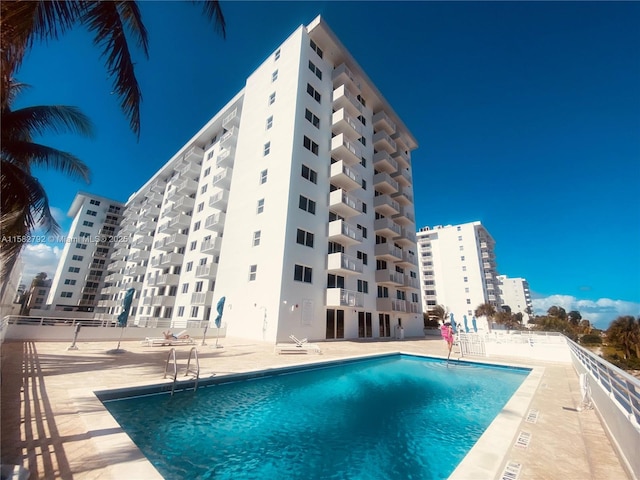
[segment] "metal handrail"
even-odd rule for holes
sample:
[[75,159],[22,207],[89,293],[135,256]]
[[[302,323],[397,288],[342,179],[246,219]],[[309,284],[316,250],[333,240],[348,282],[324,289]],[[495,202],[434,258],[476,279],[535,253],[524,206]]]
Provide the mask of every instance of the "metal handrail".
[[163,378],[166,378],[167,372],[169,367],[169,363],[172,358],[174,370],[173,373],[173,379],[171,391],[171,395],[175,394],[174,393],[177,377],[177,373],[178,369],[177,367],[176,352],[175,348],[171,348],[168,354],[166,362],[164,375]]
[[[198,356],[196,347],[192,347],[190,350],[187,365],[186,371],[184,376],[188,376],[190,374],[195,375],[195,379],[194,392],[197,390],[198,386],[200,368]],[[195,370],[191,369],[190,365],[192,354],[194,354],[195,364]]]

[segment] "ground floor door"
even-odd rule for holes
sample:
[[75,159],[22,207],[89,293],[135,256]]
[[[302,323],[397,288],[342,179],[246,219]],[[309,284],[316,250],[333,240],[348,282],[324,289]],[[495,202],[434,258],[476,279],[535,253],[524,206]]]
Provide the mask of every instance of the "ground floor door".
[[381,313],[379,315],[379,330],[381,338],[386,337],[391,337],[390,319],[390,315]]
[[326,339],[335,339],[344,338],[344,310],[336,309],[327,309],[326,316]]
[[358,338],[372,338],[372,316],[370,312],[358,312]]

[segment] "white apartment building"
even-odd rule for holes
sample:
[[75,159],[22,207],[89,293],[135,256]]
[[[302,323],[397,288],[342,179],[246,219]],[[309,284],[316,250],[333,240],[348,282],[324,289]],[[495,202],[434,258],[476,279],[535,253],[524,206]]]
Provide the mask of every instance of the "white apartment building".
[[523,314],[523,324],[527,324],[531,313],[533,312],[533,308],[529,286],[527,280],[523,278],[511,278],[505,275],[498,275],[501,303],[502,306],[508,306],[513,314],[519,313]]
[[291,334],[313,340],[394,336],[402,325],[404,335],[422,334],[422,312],[419,289],[411,163],[411,153],[418,143],[362,69],[319,16],[307,26],[300,26],[248,77],[244,88],[219,112],[128,201],[121,232],[132,237],[127,245],[121,244],[113,254],[100,306],[106,314],[117,315],[125,289],[132,287],[138,290],[131,314],[136,324],[186,327],[214,320],[219,298],[226,298],[222,319],[230,336],[269,341],[288,341]]
[[[466,314],[470,327],[472,317],[477,307],[488,302],[497,308],[501,305],[494,250],[495,242],[489,233],[479,221],[464,224],[421,228],[417,234],[420,264],[421,290],[425,311],[429,311],[437,305],[441,305],[454,315],[455,323],[462,323]],[[478,319],[478,328],[488,328]]]
[[75,311],[93,311],[98,301],[101,290],[104,285],[105,271],[114,246],[118,244],[118,228],[124,208],[122,203],[108,198],[79,191],[72,204],[67,215],[74,218],[68,236],[60,238],[65,244],[47,299],[47,308],[52,310]]

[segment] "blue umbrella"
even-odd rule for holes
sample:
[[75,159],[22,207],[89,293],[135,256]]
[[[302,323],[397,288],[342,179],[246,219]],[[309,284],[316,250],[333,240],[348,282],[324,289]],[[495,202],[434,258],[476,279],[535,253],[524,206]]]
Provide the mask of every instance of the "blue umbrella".
[[219,348],[218,344],[219,332],[222,323],[222,319],[225,301],[226,297],[222,296],[219,300],[216,306],[216,311],[217,309],[218,314],[215,319],[214,322],[218,330],[218,334],[216,338],[216,348]]
[[118,344],[116,349],[107,351],[107,353],[124,353],[124,350],[120,350],[120,345],[122,336],[127,325],[127,323],[131,306],[135,292],[135,288],[129,288],[126,293],[123,300],[122,311],[117,318],[118,322],[118,326],[122,328]]
[[477,325],[475,316],[473,316],[472,319],[472,325],[474,332],[477,332]]
[[452,326],[453,333],[456,334],[457,332],[457,328],[454,319],[454,314],[452,313],[450,313],[450,322]]
[[466,333],[469,333],[469,330],[467,316],[465,315],[463,315],[464,322],[464,326]]

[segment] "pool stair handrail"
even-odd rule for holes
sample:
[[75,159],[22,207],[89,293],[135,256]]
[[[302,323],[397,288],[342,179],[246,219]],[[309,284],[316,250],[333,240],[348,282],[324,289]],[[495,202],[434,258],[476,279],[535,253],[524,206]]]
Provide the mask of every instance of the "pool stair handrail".
[[171,391],[171,395],[175,394],[174,393],[178,370],[176,356],[176,352],[175,348],[171,348],[168,354],[166,362],[164,375],[163,378],[167,378],[167,373],[169,369],[170,361],[172,361],[173,371],[173,379]]
[[[197,391],[199,378],[200,368],[197,350],[196,346],[190,349],[186,370],[184,377],[190,374],[194,376],[195,378],[194,392]],[[195,366],[192,368],[190,367],[191,363],[192,355],[193,354]]]

